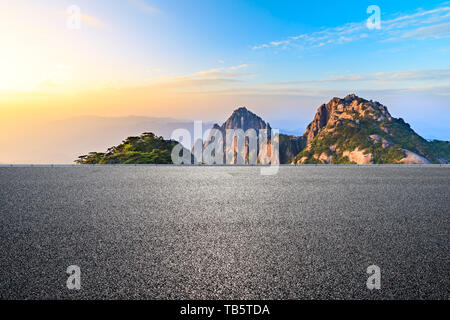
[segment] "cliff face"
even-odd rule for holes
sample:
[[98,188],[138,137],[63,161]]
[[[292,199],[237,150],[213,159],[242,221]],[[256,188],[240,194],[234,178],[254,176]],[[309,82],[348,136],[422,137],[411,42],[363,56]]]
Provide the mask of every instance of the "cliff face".
[[261,129],[266,129],[271,130],[269,123],[267,123],[261,118],[249,110],[245,107],[240,107],[234,111],[230,117],[224,122],[220,128],[222,130],[233,129],[241,129],[245,132],[249,129],[254,129],[258,132]]
[[279,135],[279,142],[280,164],[289,164],[293,162],[297,154],[299,154],[305,147],[306,143],[306,139],[302,136],[299,137],[282,134]]
[[334,97],[330,102],[319,107],[312,122],[308,126],[304,134],[307,140],[307,144],[310,144],[320,131],[326,127],[326,126],[333,127],[341,124],[343,119],[356,120],[360,118],[365,118],[369,117],[379,122],[383,120],[391,121],[392,118],[386,107],[377,102],[369,101],[360,98],[353,94],[351,94],[342,99]]
[[295,158],[293,162],[298,164],[313,163],[334,163],[338,164],[353,163],[359,164],[406,163],[444,163],[448,160],[440,156],[433,144],[424,139],[412,130],[410,126],[401,119],[393,118],[386,107],[379,103],[362,99],[351,93],[343,99],[334,98],[329,102],[319,107],[313,120],[308,126],[303,136],[307,146]]
[[[297,164],[411,164],[448,163],[450,159],[448,143],[436,141],[430,142],[421,137],[402,119],[392,117],[387,108],[378,102],[366,100],[351,94],[342,99],[334,98],[319,107],[312,122],[308,126],[303,136],[299,137],[279,134],[279,162]],[[224,141],[224,155],[227,151],[226,146],[226,129],[241,129],[245,132],[250,129],[254,129],[257,135],[261,129],[271,130],[270,124],[246,108],[242,107],[235,110],[229,118],[220,126],[216,124],[213,128],[221,130]],[[267,155],[266,151],[257,149],[258,160]],[[248,161],[249,154],[245,151],[242,157]],[[208,146],[212,140],[211,136],[206,142],[204,147]],[[229,164],[236,163],[235,160]]]
[[[216,123],[213,127],[213,129],[217,129],[221,131],[223,137],[224,151],[224,155],[228,150],[226,144],[226,130],[231,129],[241,129],[245,132],[250,129],[254,129],[258,137],[260,129],[268,129],[268,139],[269,149],[270,151],[271,135],[271,125],[255,114],[244,107],[240,107],[234,111],[230,117],[220,126]],[[303,137],[298,137],[279,134],[279,157],[278,161],[281,163],[291,163],[297,154],[302,150],[304,145],[303,141]],[[268,158],[271,152],[267,150],[260,150],[258,145],[257,153],[258,161],[263,158]],[[213,137],[209,137],[205,142],[204,147],[205,149],[211,142]],[[243,157],[247,164],[249,155],[244,151]],[[246,140],[246,150],[248,145]],[[231,164],[236,163],[236,159]],[[235,150],[237,153],[237,149],[235,146]]]
[[[330,102],[319,107],[312,122],[308,126],[303,136],[299,137],[279,134],[279,158],[274,160],[282,164],[292,163],[297,164],[344,164],[348,163],[365,164],[385,164],[402,163],[409,164],[450,163],[450,142],[444,141],[428,141],[419,136],[402,118],[397,119],[391,116],[386,107],[379,103],[362,99],[351,93],[343,99],[333,98]],[[105,153],[93,152],[79,157],[75,162],[82,164],[106,164],[171,163],[171,152],[177,142],[158,137],[152,133],[145,133],[138,137],[129,137],[119,145],[108,149]],[[253,128],[258,136],[260,129],[267,129],[269,133],[268,141],[269,147],[264,150],[259,150],[259,143],[254,150],[255,154],[250,153],[247,148],[240,154],[247,164],[251,156],[256,156],[257,159],[272,158],[270,152],[270,125],[261,118],[246,108],[242,107],[235,110],[232,114],[220,127],[217,123],[212,127],[221,131],[224,148],[224,156],[230,150],[226,150],[226,129],[241,129],[245,132]],[[214,137],[209,137],[204,144],[204,149],[213,141]],[[236,159],[228,164],[237,163]],[[244,143],[248,147],[248,140]],[[236,145],[234,151],[238,151]]]

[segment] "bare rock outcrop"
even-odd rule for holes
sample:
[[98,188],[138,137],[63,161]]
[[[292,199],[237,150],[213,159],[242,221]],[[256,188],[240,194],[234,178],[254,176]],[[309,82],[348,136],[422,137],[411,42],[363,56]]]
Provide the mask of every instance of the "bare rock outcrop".
[[392,117],[387,108],[378,102],[361,98],[352,93],[343,98],[333,98],[326,104],[321,105],[318,109],[313,120],[308,126],[303,136],[305,143],[305,148],[296,157],[293,162],[298,164],[315,163],[353,163],[360,164],[383,163],[429,163],[434,162],[439,163],[441,158],[432,145],[413,131],[409,125],[401,118],[397,119]]
[[415,153],[411,151],[404,149],[405,155],[405,157],[399,161],[401,162],[399,163],[408,164],[430,164],[431,162],[427,159],[426,158]]

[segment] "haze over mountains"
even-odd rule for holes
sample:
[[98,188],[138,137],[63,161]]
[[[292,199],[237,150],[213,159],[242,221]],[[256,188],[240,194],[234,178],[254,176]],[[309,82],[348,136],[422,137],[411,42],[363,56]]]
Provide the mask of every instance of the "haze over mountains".
[[[378,102],[369,101],[351,94],[342,99],[334,97],[330,102],[319,107],[314,118],[302,136],[280,134],[280,163],[291,164],[386,164],[396,163],[415,164],[446,163],[450,161],[449,152],[449,143],[436,141],[429,142],[421,137],[401,118],[397,119],[392,117],[387,108]],[[270,129],[271,125],[244,107],[241,107],[234,111],[228,120],[220,127],[216,123],[213,127],[221,130],[224,135],[226,129],[255,129],[258,133],[259,129]]]
[[[450,143],[445,141],[428,141],[420,136],[401,118],[393,118],[387,108],[378,102],[370,101],[358,97],[353,93],[342,99],[335,97],[326,104],[320,105],[314,118],[302,136],[296,136],[280,134],[280,152],[279,159],[282,164],[413,164],[448,163],[450,159]],[[105,158],[103,153],[92,152],[89,156],[82,156],[80,163],[123,163],[120,159],[128,163],[133,163],[134,159],[140,158],[139,163],[145,162],[156,141],[166,141],[161,150],[155,150],[166,153],[167,149],[172,143],[154,135],[147,135],[139,137],[129,137],[119,146],[108,149]],[[258,135],[261,129],[271,130],[270,124],[244,107],[239,107],[222,125],[214,124],[213,128],[222,132],[223,139],[226,139],[226,130],[230,129],[255,130]],[[149,163],[158,163],[157,157],[152,156]],[[210,136],[205,142],[204,148],[212,141]],[[141,157],[136,157],[136,152],[146,153]],[[258,160],[262,151],[258,149]],[[118,155],[110,151],[119,150]],[[224,150],[228,147],[224,141]]]
[[[0,135],[0,163],[25,163],[46,164],[71,163],[79,156],[95,150],[105,152],[109,147],[118,145],[125,137],[138,136],[145,132],[152,132],[156,135],[169,139],[174,129],[185,128],[193,135],[193,121],[173,118],[157,118],[137,116],[123,117],[113,117],[83,116],[36,125],[29,124],[25,126],[18,124],[13,128],[14,123],[4,123],[3,129],[9,133]],[[336,159],[343,154],[330,150],[330,155],[324,145],[315,143],[307,149],[316,152],[323,148],[322,153],[314,155],[303,150],[311,140],[304,139],[302,134],[307,123],[304,118],[296,116],[289,118],[289,128],[300,128],[293,134],[282,134],[290,132],[279,126],[284,124],[278,118],[268,124],[267,119],[263,119],[246,108],[242,107],[237,109],[228,119],[216,127],[233,127],[245,129],[280,128],[280,163],[287,163],[297,162],[314,163],[318,162],[316,158],[321,158],[327,163],[342,163],[346,159]],[[380,141],[382,146],[386,146],[387,141],[399,145],[395,147],[370,151],[373,162],[384,161],[392,156],[398,160],[401,153],[398,148],[404,149],[423,157],[430,162],[448,161],[448,144],[440,142],[428,142],[421,138],[414,132],[410,132],[407,127],[395,120],[387,123],[404,129],[402,135],[414,137],[419,145],[419,151],[413,146],[401,143],[388,134],[382,131],[378,122],[364,123],[357,128],[367,130],[366,125],[378,125],[377,132],[363,133],[367,136],[373,135],[371,141]],[[337,126],[339,122],[333,118],[348,116],[352,101],[348,102],[334,99],[336,103],[329,105],[329,111],[323,104],[319,109],[315,117],[322,117],[326,124],[314,119],[314,127],[307,136],[313,132],[322,138],[328,132],[325,142],[329,139],[334,139],[323,125]],[[355,153],[354,149],[341,151],[346,153],[348,160],[365,157],[360,148]],[[440,119],[437,115],[430,126],[442,126]],[[213,126],[214,122],[203,122],[203,131]],[[407,162],[414,156],[418,163],[421,159],[410,153]],[[341,106],[349,109],[345,113],[339,114]],[[245,113],[249,111],[241,125],[241,113]],[[364,163],[368,161],[369,155],[364,159],[360,159],[356,162]],[[382,155],[389,151],[389,156],[384,156],[384,160],[378,160]],[[301,158],[295,158],[301,151],[305,151]],[[353,97],[358,101],[362,102],[364,99]],[[345,123],[351,119],[340,119]],[[393,156],[396,149],[397,155]],[[190,145],[184,145],[189,149]]]
[[[193,122],[185,119],[146,117],[141,116],[115,117],[81,116],[57,121],[53,121],[43,125],[31,125],[23,126],[16,132],[0,136],[0,163],[51,164],[71,164],[77,156],[88,153],[93,150],[105,150],[111,146],[116,145],[126,137],[131,136],[136,136],[149,131],[154,132],[168,139],[173,131],[178,128],[184,128],[193,133]],[[205,130],[211,127],[213,123],[204,121],[203,125]]]

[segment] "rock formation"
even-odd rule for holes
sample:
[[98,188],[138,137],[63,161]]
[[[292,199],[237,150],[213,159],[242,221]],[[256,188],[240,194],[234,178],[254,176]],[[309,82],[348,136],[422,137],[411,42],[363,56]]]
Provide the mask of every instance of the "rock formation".
[[300,164],[311,163],[332,163],[339,164],[352,163],[359,164],[406,163],[410,164],[441,163],[449,161],[439,156],[435,146],[421,137],[401,118],[397,119],[392,117],[387,108],[378,102],[370,101],[358,97],[353,93],[342,99],[334,98],[329,102],[320,106],[313,120],[308,126],[303,136],[306,144],[305,148],[297,155],[292,163]]

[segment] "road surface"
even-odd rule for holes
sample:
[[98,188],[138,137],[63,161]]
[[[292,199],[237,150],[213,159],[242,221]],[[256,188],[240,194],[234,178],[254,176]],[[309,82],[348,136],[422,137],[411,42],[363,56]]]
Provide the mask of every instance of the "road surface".
[[[322,299],[449,299],[450,189],[450,167],[352,166],[329,166],[281,167],[276,176],[262,176],[258,167],[85,166],[72,167],[0,167],[0,299]],[[69,290],[66,285],[67,277],[66,270],[72,264],[81,268],[81,290]],[[366,285],[369,276],[366,272],[370,265],[379,266],[381,271],[381,290],[369,290]]]

